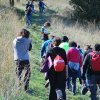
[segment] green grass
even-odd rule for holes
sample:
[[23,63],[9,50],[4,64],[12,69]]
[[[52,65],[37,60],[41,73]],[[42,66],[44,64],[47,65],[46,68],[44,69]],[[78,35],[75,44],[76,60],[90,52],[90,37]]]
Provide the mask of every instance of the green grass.
[[[44,74],[40,73],[40,52],[42,40],[41,42],[40,27],[40,25],[42,25],[41,23],[44,23],[45,20],[42,21],[44,22],[41,22],[41,20],[38,14],[34,14],[36,15],[33,15],[33,24],[29,29],[30,33],[31,31],[31,36],[33,48],[30,54],[31,72],[30,87],[31,94],[30,92],[30,94],[26,93],[23,91],[19,91],[18,97],[17,95],[14,99],[15,100],[48,100],[48,93],[49,89],[46,89],[44,86],[45,83],[44,78]],[[67,91],[67,96],[69,100],[88,100],[90,99],[86,96],[82,96],[80,93],[80,86],[78,82],[77,92],[76,96],[72,96],[70,91]],[[44,14],[44,18],[48,19],[49,18],[45,15]],[[20,13],[24,11],[20,11],[20,8],[18,12],[20,12]],[[39,21],[40,19],[40,22]]]
[[[33,24],[28,30],[31,32],[32,45],[33,45],[32,51],[30,53],[30,61],[31,67],[31,71],[30,88],[29,86],[30,93],[27,93],[25,92],[21,89],[17,91],[13,94],[11,94],[11,98],[9,94],[6,93],[9,91],[2,91],[5,92],[4,95],[8,95],[8,98],[6,100],[48,100],[48,98],[49,88],[46,89],[44,86],[45,82],[44,78],[44,74],[40,73],[40,60],[41,62],[40,55],[40,51],[42,42],[41,40],[41,36],[40,29],[42,24],[43,26],[43,23],[47,20],[53,19],[51,18],[55,16],[52,16],[53,14],[58,17],[61,15],[55,15],[58,11],[57,9],[49,9],[48,8],[47,13],[44,14],[42,18],[38,15],[38,12],[35,13],[37,14],[34,14],[32,18]],[[71,92],[66,90],[66,94],[68,98],[68,100],[89,100],[89,97],[90,93],[86,93],[88,94],[84,96],[80,93],[81,88],[79,82],[77,82],[77,92],[76,96],[72,96]],[[20,7],[20,5],[17,9],[16,7],[16,11],[19,18],[19,22],[23,24],[25,24],[24,20],[23,22],[24,16],[24,12],[23,8],[25,7]],[[58,22],[58,24],[56,23],[58,25],[54,25],[56,24],[54,23],[53,29],[56,29],[57,31],[56,36],[57,35],[61,36],[62,31],[63,31],[63,28],[60,26],[64,25],[60,23],[58,19],[57,18],[55,22]],[[73,33],[74,31],[72,32],[72,31],[74,28],[72,27],[68,27],[67,26],[68,30],[66,29],[64,32],[65,34],[65,31],[68,32],[69,36],[71,35],[72,38],[76,37],[72,34],[72,35],[69,33]],[[10,31],[8,29],[8,31],[11,33],[13,32],[10,32],[11,31],[15,29],[14,28],[10,28]],[[7,22],[7,28],[9,25],[8,20]],[[16,30],[16,23],[14,23],[13,26],[15,25],[15,28]],[[6,33],[7,29],[5,32],[5,28],[3,32],[4,33]],[[0,100],[4,100],[5,99],[0,98]],[[59,30],[60,30],[59,28],[61,28],[61,33]],[[57,29],[55,26],[59,27]],[[53,8],[54,5],[52,5],[52,8]],[[14,38],[14,34],[13,33],[13,38]],[[76,30],[77,27],[75,27],[75,29]],[[57,34],[58,32],[61,34]],[[83,29],[82,32],[84,33]],[[79,32],[80,34],[82,33],[80,32]],[[82,43],[84,42],[82,41],[81,41]],[[8,64],[9,60],[7,63]],[[11,65],[10,63],[9,66]],[[57,2],[56,0],[55,2]],[[49,1],[48,2],[49,4]],[[62,7],[63,9],[63,6]],[[19,31],[19,28],[18,29]],[[12,35],[11,36],[12,38]]]

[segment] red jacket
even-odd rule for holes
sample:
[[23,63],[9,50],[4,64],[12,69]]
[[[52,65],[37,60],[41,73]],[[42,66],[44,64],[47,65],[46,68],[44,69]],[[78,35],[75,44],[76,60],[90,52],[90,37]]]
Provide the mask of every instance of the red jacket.
[[71,47],[66,53],[68,63],[70,60],[72,62],[79,63],[81,68],[82,64],[82,57],[78,49],[74,47]]

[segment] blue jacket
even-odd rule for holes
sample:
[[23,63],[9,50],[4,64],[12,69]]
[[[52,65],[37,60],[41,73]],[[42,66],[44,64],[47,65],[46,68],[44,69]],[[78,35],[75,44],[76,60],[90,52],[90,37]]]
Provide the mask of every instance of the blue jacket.
[[47,52],[52,41],[52,39],[45,41],[43,45],[42,44],[41,53],[41,57],[43,57]]

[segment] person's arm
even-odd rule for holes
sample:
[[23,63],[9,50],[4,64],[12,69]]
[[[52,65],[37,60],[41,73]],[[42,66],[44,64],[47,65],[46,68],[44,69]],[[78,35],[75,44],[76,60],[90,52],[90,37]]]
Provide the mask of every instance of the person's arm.
[[84,60],[83,62],[82,71],[82,80],[85,80],[85,75],[89,65],[90,61],[90,55],[87,55]]
[[42,27],[41,30],[41,34],[44,34],[44,27]]
[[66,80],[68,77],[68,66],[66,54],[65,50],[63,49],[64,54],[63,55],[65,63],[66,71],[65,70],[66,76]]
[[80,61],[79,59],[80,69],[82,66],[82,55],[80,55]]
[[67,61],[67,63],[70,59],[69,55],[70,57],[70,51],[69,49],[66,53]]
[[41,58],[42,58],[45,52],[45,43],[44,43],[41,49]]
[[44,7],[45,5],[48,9],[49,7],[44,3],[43,1]]
[[32,49],[32,44],[30,43],[29,47],[29,51],[33,50]]

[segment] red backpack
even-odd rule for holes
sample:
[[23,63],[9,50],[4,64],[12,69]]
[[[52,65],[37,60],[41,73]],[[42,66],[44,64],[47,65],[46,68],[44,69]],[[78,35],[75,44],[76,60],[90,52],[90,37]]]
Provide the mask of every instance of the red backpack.
[[100,72],[100,54],[98,54],[93,52],[89,54],[92,56],[91,61],[92,70],[95,72]]
[[65,66],[65,62],[62,58],[61,56],[57,55],[54,59],[54,63],[53,61],[55,71],[58,72],[59,72],[63,71]]

